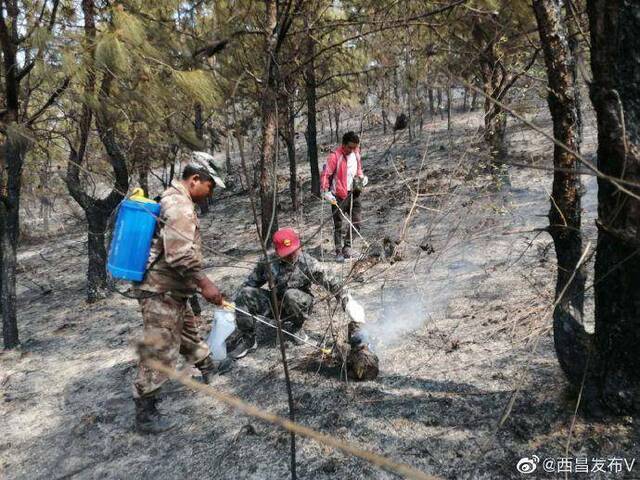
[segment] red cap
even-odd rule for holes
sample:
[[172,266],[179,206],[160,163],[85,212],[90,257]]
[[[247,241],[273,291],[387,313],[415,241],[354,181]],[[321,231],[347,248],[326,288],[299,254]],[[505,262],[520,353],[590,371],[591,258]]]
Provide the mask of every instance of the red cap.
[[291,228],[281,228],[273,234],[273,242],[276,252],[279,257],[285,257],[291,254],[300,248],[301,244],[300,239],[296,231]]

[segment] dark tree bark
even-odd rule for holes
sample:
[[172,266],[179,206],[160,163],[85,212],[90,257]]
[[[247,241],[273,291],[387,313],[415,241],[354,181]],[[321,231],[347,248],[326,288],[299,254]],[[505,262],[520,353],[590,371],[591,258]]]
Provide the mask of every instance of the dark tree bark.
[[232,138],[230,134],[228,132],[225,138],[225,165],[226,171],[230,173],[232,172],[231,157],[231,142]]
[[[0,284],[2,296],[3,333],[4,349],[16,348],[19,344],[16,303],[16,283],[17,249],[19,230],[19,218],[20,190],[24,157],[27,147],[23,139],[7,137],[2,149],[4,169],[2,173],[2,195],[0,199],[0,233],[1,263]],[[1,19],[3,46],[3,53],[5,80],[5,92],[9,122],[16,126],[19,121],[19,81],[16,74],[17,66],[16,52],[17,36],[16,32],[9,34],[4,23],[4,19]],[[17,23],[17,11],[13,20]]]
[[231,156],[232,140],[233,136],[231,132],[233,128],[227,109],[225,107],[225,129],[224,133],[225,137],[225,168],[228,175],[231,175],[232,171]]
[[452,97],[451,99],[452,93],[451,82],[449,81],[447,88],[447,130],[450,131],[451,129],[451,121],[452,101]]
[[41,170],[39,175],[40,179],[39,193],[40,195],[40,215],[43,221],[43,228],[46,233],[48,233],[50,228],[49,224],[50,216],[52,211],[55,198],[50,191],[50,178],[52,175],[51,154],[46,150],[45,155],[46,159]]
[[576,25],[580,20],[573,7],[573,0],[563,1],[565,9],[565,20],[568,44],[571,55],[570,65],[573,81],[574,94],[576,106],[577,118],[577,134],[582,141],[583,131],[582,96],[579,83],[578,65],[581,61],[581,52],[579,44],[582,33]]
[[[66,184],[71,195],[84,211],[88,227],[88,246],[87,301],[92,302],[103,298],[107,290],[105,234],[108,220],[112,212],[120,202],[128,188],[128,175],[125,157],[115,139],[115,121],[106,108],[113,78],[111,73],[105,71],[98,97],[101,109],[95,113],[95,121],[99,136],[108,156],[114,172],[115,182],[112,190],[104,199],[96,199],[90,196],[83,187],[80,177],[80,171],[84,162],[94,113],[88,105],[83,105],[80,117],[77,144],[70,144],[70,155],[67,169]],[[82,0],[82,7],[85,25],[85,41],[92,60],[96,34],[95,19],[95,8],[93,0]],[[96,75],[93,65],[89,67],[84,87],[86,95],[91,95],[95,92]]]
[[428,88],[428,93],[429,107],[431,118],[433,119],[435,113],[434,96],[433,88]]
[[340,141],[340,132],[339,128],[340,122],[340,108],[335,106],[334,111],[335,128],[336,136],[336,141],[339,145]]
[[385,108],[382,108],[381,113],[383,128],[383,134],[385,134],[386,136],[387,130],[387,126],[389,122],[388,115],[388,114]]
[[308,158],[311,174],[311,190],[313,194],[320,196],[320,177],[318,161],[317,130],[316,119],[317,121],[317,109],[316,102],[317,98],[316,85],[315,65],[314,61],[315,53],[315,42],[308,26],[308,22],[305,18],[305,24],[307,29],[306,40],[306,53],[309,59],[305,69],[304,76],[306,91],[307,113],[307,130],[306,134]]
[[[582,253],[580,177],[578,172],[579,162],[577,155],[558,145],[554,145],[554,176],[548,230],[554,242],[558,267],[555,294],[557,305],[553,314],[553,327],[556,352],[561,367],[571,383],[580,385],[586,369],[590,339],[583,326],[584,291],[586,279],[585,266],[578,266]],[[580,145],[579,121],[575,82],[572,71],[572,56],[567,42],[566,28],[562,21],[561,0],[534,0],[533,5],[544,55],[549,85],[548,103],[554,126],[554,137],[574,152],[579,153]]]
[[265,36],[266,34],[265,52],[266,64],[261,103],[261,126],[262,132],[259,170],[260,174],[261,226],[261,234],[264,241],[270,246],[272,234],[278,229],[277,204],[276,152],[277,144],[277,110],[278,68],[275,60],[277,40],[277,34],[276,27],[278,22],[277,5],[276,0],[266,0]]
[[204,125],[202,104],[197,102],[194,106],[194,127],[196,138],[202,142],[204,138]]
[[387,128],[389,123],[388,112],[388,93],[387,88],[388,90],[387,79],[387,75],[386,72],[382,80],[381,95],[380,94],[381,112],[383,130],[383,134],[387,134]]
[[6,189],[0,200],[0,231],[1,265],[0,284],[2,296],[1,302],[3,321],[3,340],[5,349],[16,348],[19,344],[19,337],[17,321],[16,296],[16,283],[17,249],[19,230],[19,215],[20,191],[23,161],[26,148],[7,139],[2,148],[6,172]]
[[[196,137],[199,141],[200,145],[198,148],[203,149],[205,148],[204,137],[205,128],[202,104],[198,102],[194,106],[194,129]],[[207,198],[199,203],[200,212],[203,216],[209,213],[211,203],[213,202],[212,198]],[[217,141],[217,136],[215,131],[211,131],[212,145],[212,153]]]
[[87,298],[89,302],[94,301],[100,298],[104,297],[107,284],[106,264],[107,260],[107,253],[105,245],[105,237],[107,226],[107,221],[112,210],[103,210],[97,205],[86,210],[85,213],[87,219],[88,231],[88,262],[87,285]]
[[404,88],[406,96],[406,109],[408,120],[408,133],[410,143],[413,139],[414,135],[414,114],[413,110],[414,108],[413,93],[415,92],[415,88],[413,84],[410,67],[411,63],[411,58],[409,46],[409,38],[410,34],[409,27],[405,29],[404,59],[405,65]]
[[150,196],[149,185],[149,165],[146,163],[141,163],[137,165],[138,175],[138,181],[139,185],[143,190],[145,195],[148,197]]
[[286,140],[288,159],[289,159],[290,175],[290,194],[292,205],[292,209],[297,212],[299,208],[298,195],[299,194],[298,190],[297,169],[296,161],[295,148],[294,136],[287,134],[287,140]]
[[131,146],[131,152],[133,168],[137,174],[138,180],[138,184],[144,191],[145,195],[150,196],[148,177],[149,179],[150,161],[150,151],[147,132],[144,128],[138,130],[134,129],[133,130],[134,139]]
[[292,85],[288,95],[281,96],[283,112],[283,119],[282,126],[279,130],[281,136],[286,146],[289,163],[289,169],[290,177],[289,181],[291,202],[293,211],[297,211],[299,206],[298,199],[297,164],[295,150],[295,117],[294,100],[295,96],[291,91],[295,87]]
[[[600,397],[605,406],[614,413],[632,413],[640,411],[640,356],[637,349],[640,341],[640,200],[620,190],[620,186],[606,178],[598,178],[598,238],[594,280],[595,290],[595,341],[597,353],[596,382]],[[598,135],[598,167],[603,174],[632,183],[627,188],[636,196],[640,194],[640,132],[640,38],[640,3],[627,0],[588,0],[587,4],[591,34],[591,62],[593,77],[590,94],[597,115]]]
[[393,91],[396,108],[400,106],[400,88],[399,71],[397,67],[393,69]]
[[[0,125],[5,133],[5,140],[0,146],[0,303],[3,321],[3,342],[5,350],[19,346],[16,301],[16,276],[19,227],[20,193],[24,158],[31,143],[19,131],[28,128],[34,120],[49,108],[68,85],[68,80],[52,94],[30,119],[27,115],[32,89],[21,89],[21,81],[28,76],[30,72],[42,55],[39,50],[33,55],[18,50],[24,39],[20,35],[32,35],[37,28],[46,25],[50,33],[55,24],[59,4],[59,0],[53,0],[47,17],[41,14],[35,22],[25,25],[30,19],[26,20],[18,2],[0,2],[0,48],[2,52],[2,70],[0,77],[4,99],[4,109]],[[19,60],[20,56],[24,61],[22,66]]]
[[470,111],[475,111],[477,108],[477,99],[478,95],[477,91],[474,90],[472,96],[472,100],[470,106]]

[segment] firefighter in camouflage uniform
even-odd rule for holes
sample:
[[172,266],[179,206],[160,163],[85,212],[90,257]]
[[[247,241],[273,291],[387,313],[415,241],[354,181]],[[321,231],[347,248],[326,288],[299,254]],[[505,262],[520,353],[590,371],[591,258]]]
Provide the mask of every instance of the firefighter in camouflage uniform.
[[210,356],[209,348],[199,335],[196,319],[188,301],[197,291],[209,302],[221,305],[223,298],[219,290],[203,271],[203,260],[200,228],[195,209],[196,204],[211,196],[215,185],[221,188],[225,186],[214,165],[212,156],[204,152],[193,152],[188,164],[183,168],[182,180],[174,180],[171,185],[161,196],[160,203],[161,207],[158,224],[152,243],[145,277],[137,287],[139,302],[143,319],[143,338],[139,345],[140,359],[133,385],[133,391],[136,408],[136,425],[139,431],[147,433],[158,433],[172,428],[173,424],[159,413],[156,407],[158,390],[168,380],[165,375],[146,366],[143,360],[152,359],[174,369],[180,354],[199,369],[206,383],[210,381],[210,376],[228,366],[215,363]]
[[[340,281],[326,271],[323,265],[309,254],[302,252],[299,235],[292,228],[282,228],[273,235],[273,243],[276,254],[259,262],[243,284],[236,296],[235,303],[237,307],[254,315],[270,318],[275,318],[272,302],[273,297],[270,289],[261,288],[269,285],[269,277],[273,279],[276,299],[280,308],[280,316],[285,328],[304,340],[308,338],[302,327],[312,310],[315,300],[311,292],[312,284],[319,285],[342,302],[343,308],[349,300],[353,301]],[[255,318],[238,311],[236,319],[238,332],[235,346],[229,354],[233,359],[239,359],[256,350],[257,346]]]

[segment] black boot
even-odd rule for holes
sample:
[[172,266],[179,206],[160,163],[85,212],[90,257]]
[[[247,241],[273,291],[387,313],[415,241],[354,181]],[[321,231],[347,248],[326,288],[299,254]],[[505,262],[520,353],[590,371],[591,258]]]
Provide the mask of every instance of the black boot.
[[257,348],[257,342],[255,334],[243,334],[240,339],[236,346],[227,354],[232,358],[236,360],[245,357],[249,353],[254,352]]
[[217,374],[221,375],[229,371],[233,366],[233,360],[228,357],[221,361],[216,361],[212,359],[211,354],[199,362],[194,365],[201,373],[203,383],[210,384],[213,376]]
[[175,424],[167,419],[157,410],[156,405],[157,399],[153,396],[148,397],[135,398],[136,416],[136,428],[141,433],[150,433],[155,434],[167,431],[175,427]]

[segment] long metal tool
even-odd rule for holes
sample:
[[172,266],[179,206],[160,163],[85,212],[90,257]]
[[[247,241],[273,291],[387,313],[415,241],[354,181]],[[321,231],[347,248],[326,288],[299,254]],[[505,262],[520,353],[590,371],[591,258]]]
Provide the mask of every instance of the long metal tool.
[[354,230],[367,247],[369,249],[370,245],[364,238],[360,233],[358,229],[356,228],[348,217],[342,210],[338,204],[337,201],[331,201],[330,203],[337,208],[339,212],[345,220],[349,223],[350,227]]
[[[257,321],[274,329],[277,329],[277,326],[270,323],[266,321],[258,316],[252,314],[242,309],[237,307],[234,303],[224,302],[224,307],[233,309],[237,312],[247,315],[251,317]],[[324,348],[314,344],[292,333],[282,329],[282,332],[296,339],[305,344],[313,347],[320,350],[325,354],[330,355],[332,350],[328,348]]]

